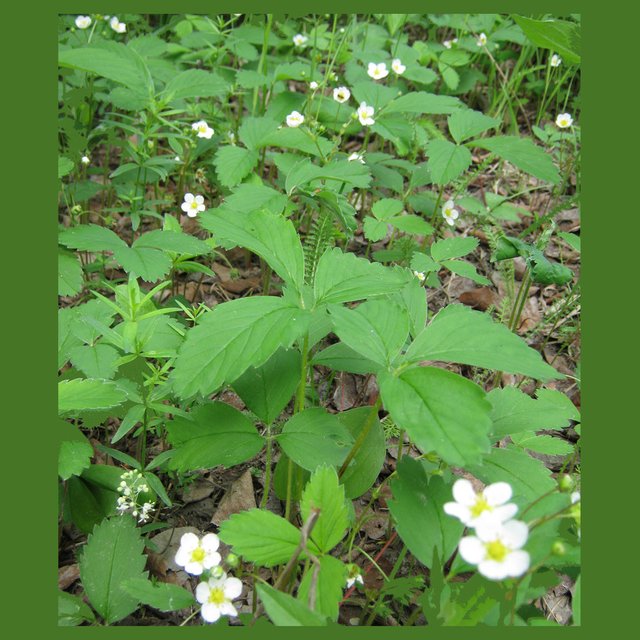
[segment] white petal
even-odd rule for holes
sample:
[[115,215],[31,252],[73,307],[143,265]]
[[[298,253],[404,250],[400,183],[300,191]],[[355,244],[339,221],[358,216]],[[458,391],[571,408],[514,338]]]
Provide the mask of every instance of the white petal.
[[[194,198],[194,195],[191,193],[186,193],[184,196],[184,201],[185,203],[189,203],[193,202]],[[195,536],[195,534],[184,534],[187,535]]]
[[203,571],[203,567],[201,563],[197,562],[188,562],[185,566],[185,571],[192,575],[201,575]]
[[447,201],[446,201],[443,207],[444,210],[454,208],[455,204],[453,200],[451,199]]
[[509,503],[495,508],[490,512],[484,512],[482,515],[490,516],[495,518],[501,522],[505,522],[513,518],[516,514],[518,510],[517,504]]
[[503,528],[500,537],[509,548],[514,549],[520,549],[526,542],[529,534],[528,526],[523,522],[515,520],[510,520],[502,525]]
[[508,573],[504,562],[498,562],[494,560],[486,560],[478,564],[478,571],[484,576],[492,580],[501,580],[507,577]]
[[202,606],[201,612],[202,618],[206,621],[211,623],[215,622],[219,619],[221,614],[218,605],[208,602]]
[[220,554],[216,552],[208,552],[203,561],[203,565],[205,569],[210,569],[219,565],[222,559]]
[[[199,195],[195,196],[195,202],[199,205],[203,204],[204,202],[204,198],[202,195]],[[207,538],[209,536],[214,536],[217,541],[217,536],[214,535],[216,534],[207,534],[203,540]],[[215,546],[215,548],[211,548],[212,552],[213,551],[217,550],[218,546]],[[203,548],[205,548],[203,543]]]
[[486,549],[480,540],[474,536],[469,536],[461,538],[459,545],[459,551],[462,558],[467,562],[471,564],[477,564],[483,561],[486,556]]
[[[180,543],[180,547],[185,549],[189,551],[193,551],[195,549],[199,546],[199,540],[198,536],[193,533],[185,533],[181,538]],[[187,194],[188,196],[192,194]],[[186,195],[185,198],[186,201]]]
[[470,507],[476,504],[477,498],[476,494],[470,481],[465,479],[458,479],[454,484],[452,490],[453,496],[457,503]]
[[197,211],[192,210],[194,209],[189,209],[187,212],[187,216],[191,218],[193,218],[197,217]]
[[226,580],[223,588],[225,596],[226,597],[231,600],[237,598],[241,595],[243,586],[241,581],[237,578],[231,577]]
[[457,518],[465,524],[468,524],[471,518],[471,516],[469,508],[456,502],[450,502],[444,504],[443,508],[446,514],[453,516]]
[[509,577],[518,577],[524,574],[528,570],[530,562],[529,554],[525,551],[517,550],[510,553],[504,560],[505,569]]
[[195,596],[197,601],[202,604],[206,603],[209,597],[210,592],[210,588],[207,582],[200,582],[196,589]]
[[220,613],[227,616],[231,617],[235,617],[239,614],[231,602],[225,602],[219,605]]
[[508,502],[512,495],[512,488],[507,482],[498,482],[490,485],[484,489],[483,494],[487,502],[491,506],[497,506]]
[[206,206],[204,204],[202,205],[198,205],[197,210],[198,212],[202,212],[206,210]]
[[184,548],[185,547],[180,547],[175,557],[175,563],[180,566],[185,566],[189,562],[191,555],[191,551]]
[[478,538],[484,542],[490,542],[498,539],[503,531],[503,524],[494,518],[478,518],[475,527],[475,531]]

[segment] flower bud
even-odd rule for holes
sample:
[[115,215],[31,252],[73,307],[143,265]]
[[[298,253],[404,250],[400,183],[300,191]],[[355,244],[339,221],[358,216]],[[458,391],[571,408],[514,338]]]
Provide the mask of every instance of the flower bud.
[[215,566],[211,571],[211,575],[212,577],[217,579],[221,578],[224,574],[224,571],[222,567],[218,566]]
[[230,553],[229,553],[226,558],[226,563],[229,567],[233,568],[237,568],[238,567],[240,563],[240,559],[239,558],[236,554]]
[[572,478],[569,474],[560,474],[557,479],[558,487],[561,492],[567,493],[572,491],[575,485],[575,484]]
[[566,552],[566,548],[564,544],[560,541],[557,541],[553,543],[551,550],[553,555],[558,556],[564,556]]

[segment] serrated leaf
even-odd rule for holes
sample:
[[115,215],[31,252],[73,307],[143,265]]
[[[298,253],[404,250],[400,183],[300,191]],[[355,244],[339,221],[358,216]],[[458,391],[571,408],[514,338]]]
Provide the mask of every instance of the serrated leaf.
[[[329,555],[324,555],[319,559],[320,568],[317,574],[315,611],[321,615],[336,621],[339,613],[339,605],[342,598],[347,575],[347,567],[338,559]],[[298,600],[308,604],[310,588],[313,580],[315,566],[311,565],[307,570],[301,581],[297,594]]]
[[196,604],[193,595],[185,589],[175,584],[160,582],[153,582],[144,578],[129,578],[122,583],[122,587],[126,593],[140,602],[162,611],[174,611],[188,607]]
[[387,220],[392,217],[397,215],[403,211],[404,205],[402,201],[400,200],[388,198],[383,198],[374,203],[371,210],[374,216],[379,220]]
[[298,188],[315,180],[325,180],[330,185],[335,185],[336,191],[342,184],[346,184],[361,188],[367,187],[371,181],[371,176],[367,167],[361,163],[344,160],[333,161],[321,167],[314,164],[306,158],[297,163],[288,173],[285,184],[285,190],[289,196]]
[[448,117],[448,125],[451,135],[456,142],[460,143],[469,138],[480,134],[489,129],[499,126],[499,120],[485,115],[479,112],[471,110],[461,110],[454,113]]
[[470,151],[465,147],[454,144],[446,140],[434,139],[427,144],[426,151],[429,157],[427,164],[433,182],[438,185],[444,185],[456,179],[471,165],[472,159]]
[[67,247],[83,251],[99,252],[100,251],[112,251],[128,246],[119,236],[109,229],[93,224],[85,224],[65,229],[59,233],[59,243]]
[[327,621],[325,617],[311,610],[302,602],[285,593],[281,592],[266,584],[257,584],[257,590],[258,594],[265,608],[266,613],[276,626],[301,626],[306,627],[327,626]]
[[375,372],[380,369],[380,365],[361,355],[342,342],[338,342],[317,353],[312,360],[312,364],[317,365],[325,366],[337,371],[342,371],[364,375]]
[[82,474],[83,470],[89,467],[91,458],[93,455],[93,448],[89,442],[85,440],[83,441],[65,441],[61,443],[58,456],[58,474],[63,480],[67,480],[72,476],[78,476]]
[[571,64],[579,64],[581,59],[580,54],[580,34],[578,25],[567,21],[559,20],[536,20],[522,16],[514,15],[514,20],[521,28],[529,40],[535,45],[552,51],[560,55],[562,59]]
[[567,455],[573,452],[574,448],[571,444],[564,440],[550,435],[537,435],[532,431],[524,431],[511,436],[511,439],[516,446],[539,453],[550,455]]
[[127,579],[144,577],[148,574],[144,570],[146,559],[143,553],[144,543],[133,518],[129,516],[119,516],[105,520],[94,528],[85,545],[79,562],[80,575],[85,592],[95,610],[110,624],[119,621],[137,609],[139,601],[124,591],[121,584]]
[[219,148],[215,155],[213,163],[215,167],[219,182],[224,186],[231,187],[238,184],[254,169],[259,157],[257,151],[253,151],[239,146],[227,145]]
[[238,131],[239,139],[250,149],[258,149],[266,145],[266,141],[277,129],[279,124],[276,120],[266,117],[248,117],[243,119],[242,124]]
[[449,114],[454,112],[461,108],[462,104],[459,99],[451,96],[438,95],[425,92],[411,92],[396,98],[388,104],[385,113],[395,113],[436,114]]
[[430,235],[434,232],[434,228],[421,217],[411,214],[407,214],[400,216],[396,216],[388,219],[389,224],[399,230],[412,235],[426,236]]
[[107,344],[100,343],[92,345],[81,345],[74,348],[69,352],[71,362],[75,368],[81,371],[89,378],[98,378],[108,380],[112,379],[118,369],[117,362],[120,356],[119,352],[113,347]]
[[129,274],[134,274],[147,282],[155,282],[161,279],[168,274],[171,268],[171,259],[164,252],[154,249],[143,247],[131,247],[126,246],[113,249],[114,258],[125,270]]
[[69,252],[63,251],[58,251],[58,296],[71,296],[75,295],[81,291],[83,286],[83,270],[77,256]]
[[454,273],[462,277],[467,278],[481,285],[485,285],[486,286],[491,285],[491,281],[478,273],[474,265],[468,262],[460,260],[444,260],[442,265]]
[[113,382],[99,379],[83,379],[77,378],[70,380],[63,380],[58,383],[58,407],[59,413],[84,411],[86,410],[107,409],[121,405],[127,398],[127,393]]
[[385,238],[389,231],[388,222],[377,220],[370,216],[364,217],[363,227],[363,231],[366,239],[372,242],[377,242]]
[[436,241],[431,246],[431,255],[433,259],[439,262],[443,260],[447,260],[462,257],[470,253],[478,247],[479,243],[478,239],[471,237],[453,237]]
[[162,230],[156,229],[143,234],[132,244],[133,248],[148,248],[193,256],[203,255],[211,252],[211,246],[205,242],[195,237],[180,231]]
[[164,89],[161,95],[162,99],[170,102],[173,101],[186,98],[200,98],[218,96],[222,96],[227,92],[229,85],[219,76],[212,72],[199,69],[189,69],[173,76]]

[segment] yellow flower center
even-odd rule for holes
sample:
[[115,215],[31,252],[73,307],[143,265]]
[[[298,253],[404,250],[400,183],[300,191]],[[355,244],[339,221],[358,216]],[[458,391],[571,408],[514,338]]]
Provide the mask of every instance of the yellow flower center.
[[215,587],[211,589],[208,600],[211,603],[218,605],[223,604],[226,600],[223,589],[220,587]]
[[481,495],[477,497],[476,503],[470,508],[471,515],[475,518],[479,516],[485,511],[491,511],[492,509],[486,500]]
[[202,125],[200,126],[199,127],[199,132],[201,133],[205,133],[206,131],[206,126]]
[[488,557],[493,560],[498,562],[502,562],[508,554],[509,550],[501,541],[497,540],[488,543],[485,545]]
[[205,557],[206,553],[204,549],[202,547],[198,547],[192,552],[191,559],[192,562],[197,562],[199,563],[203,561]]
[[192,209],[196,209],[198,208],[198,204],[195,200],[191,202],[191,207]]

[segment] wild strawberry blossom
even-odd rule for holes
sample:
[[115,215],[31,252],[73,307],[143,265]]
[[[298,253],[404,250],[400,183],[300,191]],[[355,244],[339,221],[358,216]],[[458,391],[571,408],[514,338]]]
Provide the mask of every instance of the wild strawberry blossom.
[[476,43],[478,47],[482,47],[486,45],[487,43],[487,37],[485,33],[480,33]]
[[556,54],[553,54],[550,60],[550,66],[555,68],[560,66],[562,62],[562,60],[560,56]]
[[202,604],[201,613],[203,619],[207,622],[211,623],[215,622],[222,616],[236,617],[238,613],[232,602],[240,596],[242,592],[242,583],[238,578],[232,577],[228,577],[223,571],[220,577],[210,577],[208,581],[202,582],[197,586],[195,595],[198,602]]
[[308,40],[308,37],[302,34],[295,34],[293,38],[293,42],[296,47],[301,47],[305,45]]
[[209,126],[205,120],[201,120],[192,124],[192,130],[197,131],[197,137],[209,139],[215,134],[214,129]]
[[402,75],[405,71],[406,70],[406,66],[402,64],[401,60],[396,58],[397,59],[394,59],[391,66],[392,66],[392,70],[398,75]]
[[119,19],[114,15],[110,20],[109,24],[113,31],[120,34],[125,33],[127,29],[126,24],[119,21]]
[[348,101],[351,95],[350,91],[347,87],[341,86],[343,87],[338,87],[333,90],[333,99],[338,102],[341,103]]
[[217,551],[220,543],[217,535],[211,533],[207,534],[200,540],[196,534],[192,533],[186,533],[181,537],[179,549],[175,557],[175,563],[184,568],[186,572],[195,575],[201,575],[205,569],[208,570],[218,566],[221,561],[221,556]]
[[363,154],[359,154],[356,152],[354,152],[349,155],[347,159],[349,162],[356,161],[361,162],[359,163],[365,164],[365,160],[364,159]]
[[366,102],[362,102],[358,108],[357,113],[358,118],[360,122],[363,126],[373,125],[376,121],[372,117],[374,113],[374,107],[366,105]]
[[286,116],[286,124],[290,127],[295,128],[303,124],[305,119],[303,115],[296,111],[292,111],[289,115]]
[[76,17],[75,22],[76,27],[80,29],[87,29],[91,25],[92,21],[91,16],[86,16],[80,15]]
[[204,198],[200,195],[194,195],[190,193],[186,193],[184,197],[184,201],[181,206],[182,211],[186,213],[188,217],[196,217],[198,213],[205,211]]
[[448,200],[444,205],[442,211],[442,215],[447,223],[452,226],[456,225],[455,224],[455,220],[460,216],[458,210],[454,208],[455,204],[453,200]]
[[508,502],[512,496],[512,488],[507,482],[499,482],[488,485],[482,492],[475,492],[470,481],[465,479],[458,479],[454,484],[452,489],[455,502],[445,503],[443,508],[446,513],[457,518],[467,526],[475,527],[481,520],[492,519],[501,522],[509,520],[517,513],[518,507],[514,504]]
[[562,113],[557,116],[555,123],[560,128],[567,128],[572,126],[573,120],[572,116],[568,113]]
[[384,78],[388,76],[389,72],[384,62],[379,63],[369,62],[368,67],[367,74],[375,80],[379,80]]

